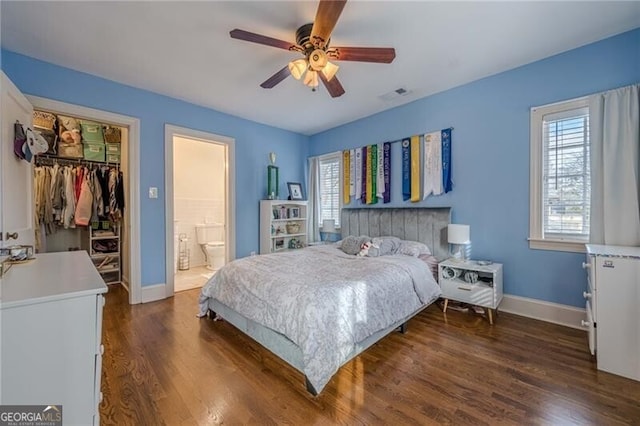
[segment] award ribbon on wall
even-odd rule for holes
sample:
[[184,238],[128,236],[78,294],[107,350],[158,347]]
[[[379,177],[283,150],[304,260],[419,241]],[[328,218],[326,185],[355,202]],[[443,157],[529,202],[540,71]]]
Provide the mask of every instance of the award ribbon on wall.
[[350,162],[350,150],[344,150],[343,153],[343,204],[350,204],[350,169],[351,171]]
[[442,149],[441,136],[441,131],[429,133],[424,135],[424,149],[423,153],[424,161],[423,166],[424,170],[423,189],[424,194],[423,199],[425,199],[430,195],[440,195],[443,191]]
[[371,155],[370,153],[371,161],[371,171],[370,169],[371,185],[370,200],[369,204],[377,204],[377,172],[378,162],[377,145],[370,145]]
[[362,168],[360,172],[362,177],[361,180],[361,184],[362,188],[361,189],[362,193],[361,194],[361,202],[366,205],[367,183],[367,163],[368,153],[367,146],[362,147],[362,148]]
[[383,203],[390,203],[391,189],[391,143],[386,141],[383,145],[383,150],[384,156],[383,160],[384,176],[384,185]]
[[377,163],[376,186],[376,197],[381,200],[383,200],[385,188],[384,177],[384,163],[383,144],[377,144]]
[[365,200],[366,204],[371,204],[371,193],[372,183],[371,179],[372,155],[372,151],[371,146],[367,146],[366,167],[366,174],[365,178],[366,182],[366,189],[365,191],[366,195]]
[[442,167],[443,173],[442,178],[444,190],[445,193],[452,191],[452,169],[451,158],[452,154],[451,145],[452,142],[451,137],[451,128],[442,130],[441,138],[442,136]]
[[355,159],[354,180],[355,178],[354,196],[356,200],[361,200],[361,195],[362,187],[361,182],[362,174],[361,176],[362,164],[362,148],[355,149],[355,153],[356,161]]
[[410,139],[403,139],[401,143],[402,145],[402,191],[403,201],[408,201],[411,197],[411,163],[410,159],[411,155],[410,150]]
[[420,139],[418,135],[411,136],[411,151],[410,155],[411,169],[411,178],[410,201],[415,202],[420,201]]
[[350,197],[355,196],[355,169],[356,171],[355,164],[355,150],[353,149],[349,151],[350,163],[350,175],[349,186],[350,184],[349,193]]

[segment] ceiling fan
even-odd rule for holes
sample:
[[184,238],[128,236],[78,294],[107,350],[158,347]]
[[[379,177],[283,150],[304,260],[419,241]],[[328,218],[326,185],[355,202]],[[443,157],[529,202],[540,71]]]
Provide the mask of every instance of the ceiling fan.
[[262,83],[261,87],[269,89],[275,86],[290,75],[297,79],[304,77],[303,82],[314,91],[319,84],[318,79],[322,82],[332,97],[338,97],[346,92],[335,75],[339,67],[328,60],[339,61],[353,61],[383,63],[391,63],[395,57],[395,48],[367,47],[330,47],[330,36],[345,5],[347,0],[320,0],[314,22],[301,26],[296,32],[296,44],[238,29],[231,30],[229,35],[233,38],[301,53],[304,57],[291,62]]

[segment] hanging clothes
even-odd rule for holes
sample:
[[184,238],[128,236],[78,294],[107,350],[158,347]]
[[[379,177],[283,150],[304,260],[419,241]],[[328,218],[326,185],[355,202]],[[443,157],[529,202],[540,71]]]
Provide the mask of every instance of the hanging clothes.
[[90,219],[91,221],[93,196],[91,188],[91,182],[88,170],[83,170],[82,176],[81,190],[74,216],[74,220],[77,225],[85,226],[89,224]]

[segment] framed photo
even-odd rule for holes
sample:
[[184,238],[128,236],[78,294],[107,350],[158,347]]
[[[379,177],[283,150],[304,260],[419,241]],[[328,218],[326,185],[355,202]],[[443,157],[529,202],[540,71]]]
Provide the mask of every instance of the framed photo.
[[296,207],[297,208],[291,208],[290,211],[290,217],[293,218],[299,218],[300,216],[300,209]]
[[288,189],[289,193],[289,198],[292,200],[304,200],[301,183],[287,182]]

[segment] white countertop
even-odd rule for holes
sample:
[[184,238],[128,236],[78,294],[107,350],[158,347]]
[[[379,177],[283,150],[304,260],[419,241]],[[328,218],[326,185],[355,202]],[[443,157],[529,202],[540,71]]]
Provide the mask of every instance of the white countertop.
[[46,302],[54,300],[104,293],[108,291],[106,284],[96,269],[86,251],[47,253],[37,254],[36,259],[20,264],[14,264],[0,282],[0,309]]
[[591,255],[595,255],[615,257],[623,257],[640,258],[640,247],[622,246],[606,245],[590,244],[586,244],[587,253]]

